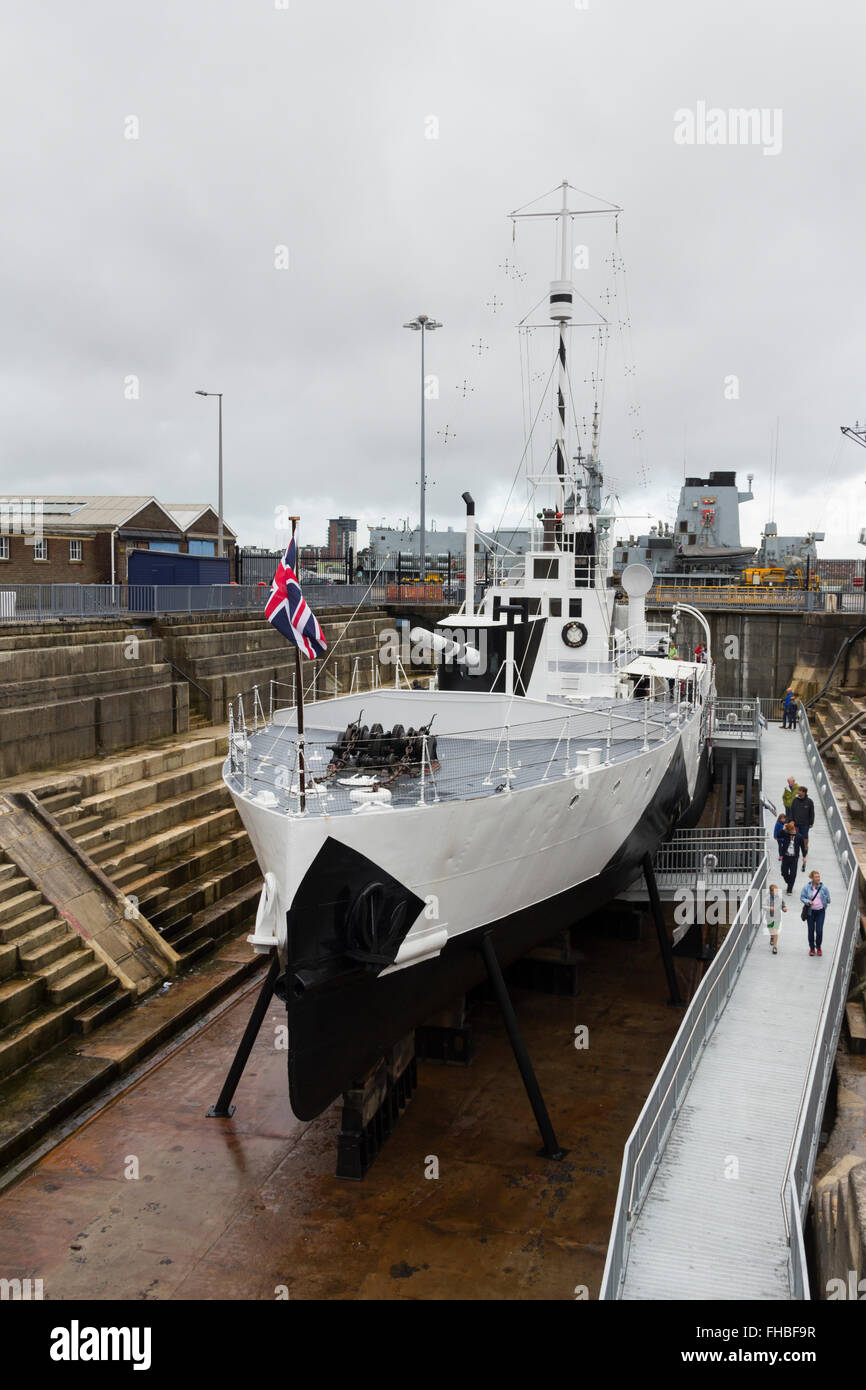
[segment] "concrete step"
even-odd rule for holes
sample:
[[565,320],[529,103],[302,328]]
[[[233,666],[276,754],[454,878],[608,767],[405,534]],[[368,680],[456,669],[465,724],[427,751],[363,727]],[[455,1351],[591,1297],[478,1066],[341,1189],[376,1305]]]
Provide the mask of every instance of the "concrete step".
[[130,783],[150,780],[165,772],[215,756],[224,740],[214,738],[188,739],[168,744],[163,748],[114,758],[100,767],[89,770],[82,775],[82,797],[90,797]]
[[36,973],[63,957],[70,950],[71,930],[65,922],[58,918],[14,943],[17,950],[20,970],[25,973]]
[[144,689],[170,685],[177,679],[167,664],[161,663],[142,665],[129,663],[109,670],[97,670],[77,675],[41,677],[30,680],[9,679],[7,684],[0,688],[0,709],[7,712],[32,710],[47,704],[59,704],[89,698],[136,691],[142,694]]
[[226,935],[234,929],[254,920],[261,889],[261,880],[257,879],[240,887],[226,897],[194,914],[189,922],[184,922],[180,930],[172,929],[165,933],[165,937],[179,954],[186,957],[190,947],[206,938],[216,940]]
[[79,998],[59,1007],[42,1006],[5,1028],[0,1029],[0,1078],[5,1078],[43,1054],[69,1034],[76,1014],[84,1012],[117,989],[117,981],[113,977],[102,981]]
[[84,815],[80,813],[80,808],[76,808],[80,814],[68,814],[66,819],[57,816],[58,823],[76,840],[80,836],[102,828],[105,823],[103,816],[98,814]]
[[151,837],[160,832],[168,832],[185,822],[200,818],[225,806],[230,800],[228,791],[221,780],[185,796],[175,797],[110,821],[106,827],[75,838],[88,854],[102,862],[105,858],[104,847],[109,842],[120,842],[129,845]]
[[51,1005],[61,1006],[86,994],[90,988],[104,980],[108,973],[108,968],[103,962],[90,962],[81,969],[63,976],[63,978],[48,986],[47,995]]
[[0,983],[0,1030],[20,1020],[33,1011],[46,991],[44,981],[37,977],[25,978],[17,976]]
[[73,1032],[87,1035],[122,1011],[130,1007],[132,1000],[132,994],[118,987],[114,992],[74,1016],[72,1023]]
[[21,895],[30,884],[30,880],[19,871],[15,865],[15,873],[0,880],[0,902],[5,902],[10,899]]
[[0,638],[0,651],[37,650],[48,648],[53,650],[63,646],[76,646],[116,642],[134,635],[141,641],[152,636],[148,627],[120,623],[114,626],[92,627],[85,625],[79,628],[72,625],[34,625],[11,630],[4,624]]
[[42,904],[12,921],[0,925],[0,944],[7,944],[24,936],[33,929],[55,918],[55,908],[50,904]]
[[866,1054],[866,1011],[861,1003],[855,1001],[846,1003],[846,1020],[850,1053],[859,1054]]
[[37,973],[44,980],[48,991],[58,983],[83,970],[94,961],[94,952],[82,944],[80,938],[76,938],[74,942],[66,942],[66,952],[54,961],[46,964]]
[[151,907],[145,914],[152,925],[167,937],[175,924],[183,918],[208,907],[213,903],[225,901],[236,890],[256,880],[261,887],[261,873],[254,854],[250,851],[247,858],[239,862],[232,862],[222,870],[210,876],[198,878],[193,882],[166,894],[158,904],[155,911]]
[[146,917],[150,914],[148,905],[161,890],[170,890],[183,884],[193,882],[205,875],[214,872],[220,865],[251,853],[245,829],[239,828],[200,847],[193,853],[184,856],[178,860],[164,863],[154,870],[148,865],[133,864],[115,874],[114,881],[126,891],[137,895],[141,910]]
[[[178,798],[191,791],[220,782],[225,753],[221,753],[154,776],[127,783],[110,791],[99,792],[82,800],[81,809],[84,814],[91,813],[105,823]],[[70,821],[68,827],[71,833],[76,833]]]
[[59,813],[77,804],[80,797],[80,787],[74,787],[67,790],[55,792],[47,795],[40,796],[40,800],[49,812],[62,824]]
[[167,861],[186,854],[190,855],[198,848],[237,829],[241,821],[232,805],[147,838],[129,846],[120,841],[113,841],[99,859],[102,868],[111,877],[133,864],[146,864],[153,868]]
[[42,901],[41,893],[33,887],[29,879],[24,880],[28,886],[16,895],[7,897],[0,905],[0,924],[10,922]]

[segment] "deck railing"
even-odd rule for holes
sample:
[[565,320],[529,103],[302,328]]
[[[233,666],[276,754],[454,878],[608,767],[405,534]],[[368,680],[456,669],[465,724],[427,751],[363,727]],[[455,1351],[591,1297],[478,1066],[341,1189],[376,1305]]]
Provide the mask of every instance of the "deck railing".
[[747,699],[716,698],[712,701],[712,737],[717,739],[724,737],[736,738],[745,741],[757,740],[760,732],[761,707],[757,698]]
[[[335,769],[333,746],[340,733],[302,739],[306,792],[306,812],[350,810],[349,801],[362,805],[367,797],[350,797],[350,791],[389,789],[396,805],[405,806],[497,794],[562,778],[573,778],[579,796],[593,768],[618,762],[625,753],[642,753],[676,736],[695,710],[693,705],[678,698],[673,700],[644,700],[639,713],[618,712],[613,701],[607,709],[563,709],[532,721],[442,734],[433,725],[428,740],[419,748],[411,766],[395,777],[396,734],[389,745],[369,727],[362,743],[360,762]],[[227,776],[238,792],[256,798],[263,807],[291,815],[299,813],[301,749],[297,730],[277,716],[272,690],[267,702],[268,712],[257,687],[230,702]],[[316,718],[311,709],[307,711],[308,729]]]

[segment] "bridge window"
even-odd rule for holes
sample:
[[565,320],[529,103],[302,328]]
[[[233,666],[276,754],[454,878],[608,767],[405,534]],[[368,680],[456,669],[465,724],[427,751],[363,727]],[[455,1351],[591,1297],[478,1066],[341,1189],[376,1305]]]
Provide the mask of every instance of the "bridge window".
[[573,598],[569,600],[569,618],[580,618],[582,615],[582,599],[578,598]]
[[536,579],[558,579],[559,575],[559,562],[558,558],[549,559],[547,558],[535,558],[533,561],[533,577]]
[[561,612],[562,604],[560,599],[551,598],[549,601],[549,615],[552,617],[561,617]]

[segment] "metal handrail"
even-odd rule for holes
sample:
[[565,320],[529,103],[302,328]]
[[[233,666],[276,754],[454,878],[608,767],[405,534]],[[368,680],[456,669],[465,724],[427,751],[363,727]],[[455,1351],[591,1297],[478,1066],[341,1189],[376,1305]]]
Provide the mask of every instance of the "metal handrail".
[[[600,1294],[601,1299],[619,1297],[625,1276],[628,1227],[639,1206],[672,1127],[680,1110],[696,1065],[698,1052],[708,1041],[723,1011],[758,926],[752,919],[756,903],[760,906],[759,894],[767,875],[768,857],[765,851],[722,946],[704,975],[625,1146],[614,1218]],[[664,1120],[664,1130],[656,1129],[664,1104],[687,1056],[692,1063],[686,1083]],[[705,1019],[705,1029],[698,1051],[692,1051],[690,1044],[711,1000],[716,999],[719,984],[728,984],[725,999],[709,1024]],[[657,1137],[656,1157],[644,1175],[639,1190],[635,1193],[639,1162],[655,1129]],[[649,1115],[654,1112],[649,1130],[638,1152],[633,1151]],[[670,1081],[665,1080],[673,1059],[674,1066]]]
[[[760,891],[760,886],[755,881],[763,868],[766,876],[767,858],[765,853],[736,917],[743,917],[738,926],[736,920],[726,938],[725,945],[733,937],[733,943],[727,952],[724,962],[735,953],[744,929],[748,925],[755,925],[751,920],[751,913],[755,903],[755,893]],[[692,1038],[718,983],[717,978],[713,978],[690,1031],[685,1041],[686,1046]],[[649,1138],[649,1133],[635,1156],[632,1180],[629,1192],[628,1217],[634,1213],[635,1182],[637,1174],[637,1165],[645,1149]],[[686,1053],[683,1051],[674,1069],[667,1087],[659,1103],[660,1111],[676,1079]],[[718,960],[723,955],[721,950],[714,960]],[[709,1040],[709,1031],[704,1038],[704,1043]],[[704,980],[709,978],[710,972],[706,973]],[[699,998],[699,991],[693,998]]]
[[212,702],[212,695],[192,678],[183,671],[173,662],[164,658],[165,663],[186,681],[200,691],[207,699],[210,705]]
[[811,1179],[819,1136],[815,1120],[825,1104],[846,999],[859,915],[859,875],[856,856],[827,773],[816,747],[807,714],[804,708],[800,715],[800,728],[810,767],[815,774],[817,791],[831,828],[833,820],[838,819],[839,824],[833,835],[834,848],[847,890],[821,1007],[812,1038],[810,1067],[803,1085],[779,1194],[789,1252],[789,1280],[795,1297],[809,1298],[809,1283],[802,1229],[808,1193],[806,1181],[800,1184],[800,1177]]

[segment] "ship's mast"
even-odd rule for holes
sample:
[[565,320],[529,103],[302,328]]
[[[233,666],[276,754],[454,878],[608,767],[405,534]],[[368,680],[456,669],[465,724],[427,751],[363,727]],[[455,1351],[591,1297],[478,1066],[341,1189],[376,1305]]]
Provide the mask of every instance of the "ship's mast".
[[562,207],[558,216],[561,244],[560,267],[560,280],[552,282],[550,292],[550,318],[559,324],[557,403],[558,415],[558,431],[556,443],[556,457],[557,475],[560,481],[560,496],[559,511],[564,513],[565,503],[566,456],[566,405],[568,380],[567,376],[566,329],[573,313],[574,286],[568,277],[568,182],[562,180]]
[[[538,203],[551,196],[556,189],[509,214],[513,223],[524,219],[553,218],[559,223],[559,278],[550,283],[548,317],[558,329],[556,388],[556,436],[554,445],[559,498],[558,511],[560,519],[564,521],[567,496],[566,485],[569,474],[566,438],[566,404],[569,393],[566,330],[572,325],[576,296],[575,286],[570,276],[570,231],[572,219],[576,217],[615,216],[623,210],[617,206],[573,188],[565,179],[559,186],[562,200],[558,209],[549,211],[535,210]],[[600,500],[595,495],[600,491],[601,475],[598,466],[598,404],[596,399],[593,420],[592,445],[588,463],[579,449],[578,461],[581,468],[590,472],[592,481],[587,490],[586,502],[590,510],[599,510]],[[588,199],[596,206],[568,207],[569,189]],[[580,479],[573,479],[575,514],[578,508]],[[577,529],[573,515],[569,527],[563,525],[561,534]],[[594,309],[598,322],[604,324],[607,320]],[[572,538],[570,548],[576,544]]]

